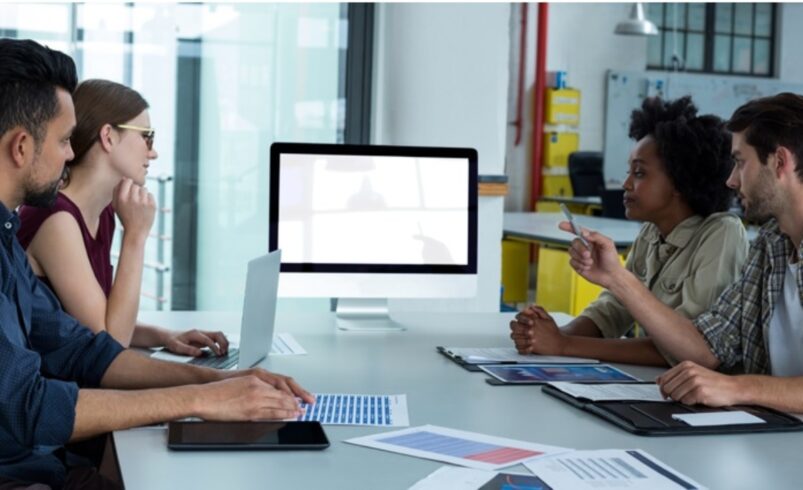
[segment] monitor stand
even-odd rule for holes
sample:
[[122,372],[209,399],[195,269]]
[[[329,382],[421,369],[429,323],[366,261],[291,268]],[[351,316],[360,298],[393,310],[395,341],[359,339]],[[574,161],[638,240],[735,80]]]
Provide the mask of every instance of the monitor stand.
[[360,299],[356,298],[337,298],[336,323],[339,330],[368,332],[383,331],[402,331],[406,328],[390,318],[387,299],[381,298]]

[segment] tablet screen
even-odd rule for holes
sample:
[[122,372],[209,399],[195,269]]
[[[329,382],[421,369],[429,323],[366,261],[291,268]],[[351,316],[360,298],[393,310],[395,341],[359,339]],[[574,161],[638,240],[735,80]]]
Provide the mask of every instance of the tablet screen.
[[482,370],[486,372],[499,381],[506,383],[518,383],[522,384],[543,383],[558,381],[589,382],[618,382],[641,381],[628,374],[609,365],[602,364],[588,365],[567,365],[511,364],[509,365],[488,365],[480,366]]
[[289,449],[298,447],[313,448],[328,446],[328,440],[319,423],[315,422],[173,422],[169,424],[168,446],[172,448],[236,448]]

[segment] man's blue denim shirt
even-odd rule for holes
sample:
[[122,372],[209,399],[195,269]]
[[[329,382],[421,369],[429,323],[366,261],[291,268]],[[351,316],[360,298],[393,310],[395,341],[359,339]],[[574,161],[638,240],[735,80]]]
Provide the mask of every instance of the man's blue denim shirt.
[[123,348],[105,332],[96,335],[62,310],[60,304],[50,289],[36,278],[16,237],[19,221],[17,216],[0,203],[0,326],[0,476],[25,481],[41,482],[60,488],[65,477],[66,469],[54,452],[67,443],[73,431],[79,387],[98,387],[106,370]]

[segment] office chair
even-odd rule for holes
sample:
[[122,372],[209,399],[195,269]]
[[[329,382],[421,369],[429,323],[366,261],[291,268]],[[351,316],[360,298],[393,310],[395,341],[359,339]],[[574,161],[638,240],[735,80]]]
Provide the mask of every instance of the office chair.
[[625,210],[623,199],[624,189],[603,189],[600,195],[601,196],[602,212],[601,216],[607,218],[626,219]]
[[603,169],[603,156],[601,152],[595,152],[583,151],[581,152],[574,152],[569,155],[568,166],[568,170],[571,184],[574,196],[599,196],[604,188]]

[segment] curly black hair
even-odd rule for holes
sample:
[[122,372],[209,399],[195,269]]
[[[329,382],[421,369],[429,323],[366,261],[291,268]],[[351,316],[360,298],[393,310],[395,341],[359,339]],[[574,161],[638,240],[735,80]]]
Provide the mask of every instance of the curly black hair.
[[673,101],[665,101],[657,97],[645,99],[640,110],[633,110],[628,136],[637,141],[649,135],[656,140],[658,154],[673,185],[694,212],[704,217],[716,212],[728,210],[733,198],[733,191],[725,185],[733,166],[731,151],[731,133],[726,129],[725,121],[714,115],[697,116],[698,110],[689,95]]

